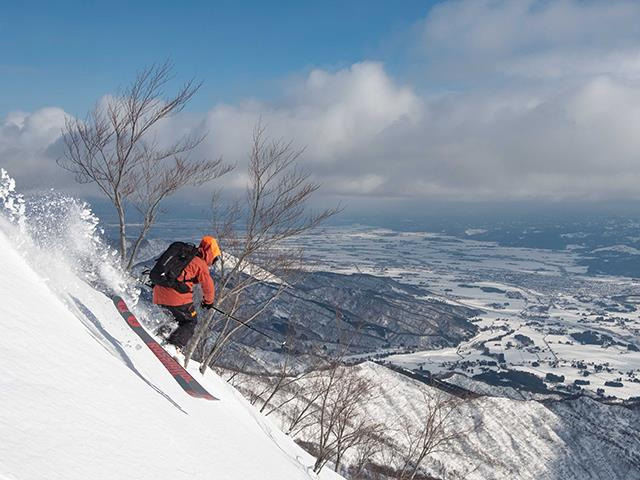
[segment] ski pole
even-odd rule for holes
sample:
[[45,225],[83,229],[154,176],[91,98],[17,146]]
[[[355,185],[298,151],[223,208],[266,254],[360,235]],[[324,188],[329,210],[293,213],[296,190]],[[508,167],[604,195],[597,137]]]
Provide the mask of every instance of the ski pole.
[[216,311],[222,314],[227,316],[233,320],[244,326],[249,329],[258,333],[271,340],[279,344],[284,348],[287,342],[286,341],[282,342],[279,341],[274,338],[266,333],[250,325],[246,322],[241,320],[226,312],[214,306],[209,307]]

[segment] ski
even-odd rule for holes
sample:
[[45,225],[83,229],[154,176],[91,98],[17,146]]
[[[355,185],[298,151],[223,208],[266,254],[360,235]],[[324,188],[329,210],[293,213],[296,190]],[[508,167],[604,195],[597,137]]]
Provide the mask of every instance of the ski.
[[155,355],[161,363],[174,378],[179,385],[190,395],[197,398],[201,398],[209,400],[219,400],[210,394],[170,355],[158,344],[144,328],[130,311],[125,302],[120,296],[112,296],[112,299],[118,311],[125,321]]

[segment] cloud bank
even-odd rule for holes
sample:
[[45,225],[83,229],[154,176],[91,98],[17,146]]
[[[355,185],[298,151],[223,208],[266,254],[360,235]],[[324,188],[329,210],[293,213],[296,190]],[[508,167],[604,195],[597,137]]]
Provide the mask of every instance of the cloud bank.
[[[216,105],[204,114],[183,114],[166,122],[157,132],[166,139],[193,127],[210,131],[201,154],[222,155],[229,161],[244,162],[253,126],[260,119],[271,135],[293,140],[295,144],[306,147],[303,163],[323,185],[323,194],[341,197],[370,197],[372,204],[391,198],[477,200],[570,199],[574,200],[637,199],[640,195],[640,3],[629,1],[603,1],[463,0],[440,3],[416,24],[408,49],[413,60],[412,75],[390,74],[383,63],[366,60],[336,71],[314,70],[290,84],[278,100],[250,100],[234,105]],[[69,178],[54,172],[56,143],[65,115],[62,109],[50,108],[27,114],[9,114],[0,127],[0,163],[26,184],[45,174],[56,181],[70,186]],[[240,187],[244,177],[238,174],[227,181]]]
[[17,177],[23,188],[45,188],[65,183],[65,176],[56,163],[56,159],[60,152],[58,145],[67,114],[60,108],[44,108],[33,113],[19,112],[10,113],[0,124],[0,165]]

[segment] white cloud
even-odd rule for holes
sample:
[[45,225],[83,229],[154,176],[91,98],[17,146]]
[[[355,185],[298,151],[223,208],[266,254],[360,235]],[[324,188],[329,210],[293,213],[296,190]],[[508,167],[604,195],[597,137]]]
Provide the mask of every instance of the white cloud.
[[[209,115],[209,126],[214,133],[212,147],[234,144],[233,155],[244,153],[252,124],[261,116],[274,135],[293,139],[308,147],[305,157],[329,192],[345,195],[367,195],[433,197],[453,199],[638,197],[635,180],[640,174],[638,129],[640,104],[640,2],[610,0],[602,1],[467,0],[442,2],[420,23],[422,58],[426,67],[425,84],[412,89],[391,78],[381,64],[365,62],[337,72],[314,71],[278,104],[251,102],[240,106],[214,108]],[[451,94],[439,94],[449,83],[463,79],[462,88],[456,86]],[[430,86],[439,79],[433,94]]]
[[[292,88],[282,101],[275,103],[249,101],[236,106],[222,105],[213,108],[206,116],[207,144],[209,151],[221,153],[225,159],[242,164],[247,154],[252,130],[259,120],[267,127],[269,136],[294,141],[297,146],[306,148],[302,159],[325,185],[324,192],[359,195],[373,193],[385,182],[379,173],[370,171],[362,154],[363,148],[374,142],[388,130],[403,124],[416,124],[420,120],[423,109],[422,100],[408,87],[399,85],[390,78],[380,63],[362,62],[336,72],[315,70]],[[242,180],[232,176],[228,184],[238,185]]]
[[56,146],[65,123],[66,114],[61,108],[44,108],[32,113],[18,112],[9,113],[0,125],[0,165],[7,170],[20,181],[22,187],[33,188],[45,188],[58,185],[64,176],[55,162],[58,153]]
[[[247,156],[253,126],[261,118],[270,135],[294,141],[296,145],[307,146],[302,161],[324,185],[322,191],[331,196],[355,196],[392,198],[501,199],[571,198],[575,199],[640,198],[640,33],[640,2],[619,0],[559,1],[507,0],[464,0],[439,3],[419,25],[420,58],[428,72],[410,85],[390,75],[382,63],[363,61],[337,71],[315,70],[291,83],[281,97],[272,101],[251,100],[232,105],[215,105],[204,115],[184,113],[158,127],[159,138],[171,139],[195,127],[210,131],[200,154],[224,155],[227,161],[243,163]],[[11,114],[0,128],[0,158],[29,175],[39,175],[39,162],[56,169],[50,154],[65,115],[61,109],[47,109],[31,114]],[[240,188],[247,180],[240,172],[224,180],[230,188]]]
[[[431,62],[437,65],[440,75],[445,77],[449,74],[460,76],[471,73],[486,72],[527,72],[532,75],[536,65],[545,70],[545,57],[549,56],[550,61],[558,60],[559,55],[578,57],[583,65],[588,56],[598,64],[601,56],[613,51],[622,51],[626,48],[633,47],[632,55],[637,57],[638,37],[637,25],[640,20],[640,4],[632,0],[453,0],[436,5],[419,27],[421,47]],[[511,67],[512,63],[516,65],[530,64],[528,69]]]
[[226,155],[234,157],[245,154],[252,129],[259,118],[267,126],[272,136],[294,139],[297,144],[306,146],[306,157],[310,160],[332,163],[341,154],[357,148],[396,123],[405,119],[414,121],[419,118],[421,110],[420,100],[410,88],[396,85],[379,63],[363,62],[333,73],[321,70],[314,70],[301,82],[293,87],[292,91],[280,105],[253,101],[236,106],[223,105],[214,108],[207,114],[207,128],[211,132],[210,139],[212,146],[221,148]]
[[570,51],[559,51],[531,54],[517,58],[513,58],[498,68],[505,74],[538,80],[556,81],[564,79],[574,80],[590,76],[613,75],[620,78],[635,79],[640,79],[640,46],[616,51],[600,51],[596,50]]
[[[554,47],[559,44],[564,45],[606,42],[615,45],[634,37],[633,28],[640,12],[637,2],[630,0],[452,0],[438,4],[434,7],[424,21],[424,39],[430,43],[429,48],[435,48],[441,45],[449,49],[491,52],[519,51],[524,48]],[[455,37],[457,42],[450,42]]]

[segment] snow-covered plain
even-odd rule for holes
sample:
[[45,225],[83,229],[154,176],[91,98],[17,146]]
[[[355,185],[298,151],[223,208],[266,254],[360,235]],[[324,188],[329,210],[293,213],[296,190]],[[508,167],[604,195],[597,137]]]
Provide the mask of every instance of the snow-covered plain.
[[[117,270],[109,267],[109,255],[103,257],[95,248],[104,246],[94,238],[95,226],[85,209],[71,210],[53,219],[47,228],[39,211],[32,209],[38,219],[38,236],[31,235],[35,226],[29,223],[29,207],[22,227],[0,218],[0,290],[0,394],[0,476],[3,480],[58,479],[257,479],[332,479],[343,478],[326,469],[319,477],[311,472],[314,459],[251,407],[240,394],[211,371],[202,377],[193,362],[189,370],[200,383],[220,401],[209,401],[188,396],[122,320],[109,298],[89,284],[101,283],[117,289],[123,286]],[[25,210],[7,180],[0,184],[0,202],[20,218]],[[66,245],[54,251],[55,243]]]
[[[520,371],[531,373],[545,382],[548,374],[564,377],[563,381],[547,382],[547,387],[573,393],[584,391],[594,395],[626,399],[640,396],[640,314],[636,307],[640,293],[640,281],[625,277],[588,275],[575,249],[553,250],[501,246],[495,243],[426,232],[400,232],[386,229],[362,227],[339,228],[331,227],[319,232],[324,241],[318,242],[315,234],[296,241],[308,253],[314,269],[348,274],[357,272],[391,277],[401,282],[426,288],[435,299],[478,309],[482,312],[473,320],[479,329],[478,335],[455,348],[441,350],[411,352],[405,355],[392,355],[388,360],[402,367],[440,374],[460,373],[472,376],[488,372]],[[576,379],[587,384],[575,385]]]

